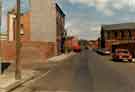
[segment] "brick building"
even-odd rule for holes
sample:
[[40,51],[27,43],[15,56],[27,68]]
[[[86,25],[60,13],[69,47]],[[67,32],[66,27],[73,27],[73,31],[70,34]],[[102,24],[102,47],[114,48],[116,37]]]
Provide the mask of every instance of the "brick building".
[[[21,26],[20,32],[20,36],[22,41],[30,41],[30,29],[31,31],[30,20],[31,14],[32,13],[28,12],[24,14],[21,14],[21,22],[20,26]],[[8,41],[15,41],[16,37],[16,26],[15,28],[16,24],[16,14],[15,10],[12,10],[12,11],[8,13],[7,20],[7,34],[8,36],[7,37]]]
[[[31,10],[32,14],[31,23],[32,28],[31,33],[31,40],[32,42],[36,42],[36,43],[40,42],[48,44],[49,47],[52,47],[53,49],[54,50],[50,49],[53,50],[48,52],[52,52],[55,55],[57,55],[61,53],[62,41],[63,36],[65,33],[65,28],[64,30],[65,22],[65,15],[60,7],[52,0],[31,0]],[[50,45],[51,43],[51,46],[49,46]]]
[[[104,48],[110,48],[111,50],[112,46],[116,45],[125,44],[129,45],[127,44],[129,43],[134,43],[135,41],[135,23],[122,23],[120,24],[105,25],[104,24],[101,28],[101,47]],[[127,47],[128,49],[128,46]]]
[[[21,58],[31,58],[35,53],[35,58],[36,56],[38,60],[37,60],[38,62],[41,57],[43,62],[44,61],[48,58],[53,56],[56,55],[60,54],[61,49],[66,32],[64,29],[65,21],[65,15],[59,6],[55,3],[53,3],[53,0],[31,0],[30,4],[31,8],[31,11],[24,13],[26,14],[21,14],[21,26],[20,35],[22,44],[21,53]],[[1,50],[1,55],[5,61],[11,61],[15,59],[16,57],[16,48],[15,44],[16,32],[15,26],[16,22],[16,12],[14,9],[8,13],[7,18],[7,32],[3,33],[1,33],[2,35],[0,36],[1,38],[0,45],[2,49]]]
[[[0,39],[1,37],[0,41],[1,53],[1,57],[4,59],[2,60],[10,61],[14,60],[16,55],[16,47],[15,43],[16,37],[16,13],[14,9],[12,11],[8,13],[7,18],[7,32],[1,32]],[[30,16],[31,16],[30,12],[28,12],[24,14],[21,14],[21,25],[20,36],[22,44],[30,40],[30,29],[31,31],[30,24]]]
[[62,54],[60,53],[65,52],[63,51],[64,47],[64,43],[66,35],[66,32],[64,27],[65,25],[65,15],[63,11],[61,9],[57,3],[56,4],[56,28],[57,26],[56,30],[57,34],[56,32],[57,38],[56,37],[57,41],[57,50],[58,54]]
[[89,47],[92,48],[99,48],[99,40],[90,40],[89,43]]
[[74,46],[79,44],[78,39],[76,37],[72,36],[68,36],[66,39],[64,45],[65,43],[65,47],[67,49],[65,50],[72,51]]

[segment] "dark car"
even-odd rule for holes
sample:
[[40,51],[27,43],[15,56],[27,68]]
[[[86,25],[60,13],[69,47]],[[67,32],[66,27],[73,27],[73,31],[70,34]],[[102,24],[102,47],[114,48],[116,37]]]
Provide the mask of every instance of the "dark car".
[[104,48],[103,50],[102,48],[102,54],[106,55],[110,55],[111,54],[111,50],[109,49]]
[[96,52],[102,55],[110,55],[111,53],[112,52],[108,49],[104,48],[98,48],[97,47]]

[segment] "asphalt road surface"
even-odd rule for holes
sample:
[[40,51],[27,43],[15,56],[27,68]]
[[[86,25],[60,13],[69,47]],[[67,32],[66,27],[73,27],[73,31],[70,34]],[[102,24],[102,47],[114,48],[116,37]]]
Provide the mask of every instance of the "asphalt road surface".
[[[25,84],[21,86],[13,91],[11,92],[135,92],[135,63],[119,62],[113,62],[109,56],[103,56],[99,55],[94,52],[90,50],[88,50],[80,53],[65,61],[53,64],[53,63],[49,65],[50,69],[48,74],[45,76],[41,78],[31,82]],[[41,71],[44,71],[44,67],[43,70]]]

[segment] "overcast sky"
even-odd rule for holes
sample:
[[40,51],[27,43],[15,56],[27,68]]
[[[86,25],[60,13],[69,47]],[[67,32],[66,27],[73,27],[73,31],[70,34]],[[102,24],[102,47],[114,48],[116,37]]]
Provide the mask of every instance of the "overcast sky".
[[97,39],[98,35],[99,37],[100,30],[100,26],[103,24],[107,24],[129,22],[135,22],[135,0],[57,0],[57,1],[62,8],[66,15],[66,28],[67,28],[70,35],[74,35],[80,38],[87,39]]

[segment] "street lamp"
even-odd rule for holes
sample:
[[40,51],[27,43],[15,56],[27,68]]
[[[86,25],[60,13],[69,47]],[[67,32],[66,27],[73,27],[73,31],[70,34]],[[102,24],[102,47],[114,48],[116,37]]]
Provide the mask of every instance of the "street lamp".
[[20,55],[21,44],[20,39],[20,20],[21,16],[20,11],[20,0],[17,0],[16,3],[16,7],[17,5],[16,10],[16,64],[15,77],[16,80],[20,80],[21,78],[21,68]]

